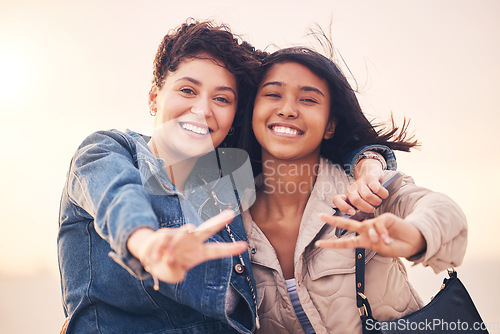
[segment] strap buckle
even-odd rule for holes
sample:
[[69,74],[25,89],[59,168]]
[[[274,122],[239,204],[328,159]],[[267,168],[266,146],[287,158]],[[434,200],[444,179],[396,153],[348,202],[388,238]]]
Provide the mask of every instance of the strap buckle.
[[[363,305],[360,307],[358,307],[358,311],[361,318],[364,315],[368,317],[369,316],[368,311],[363,301]],[[363,293],[359,292],[356,293],[364,300],[368,299],[367,298]]]
[[358,311],[361,318],[363,315],[368,317],[369,316],[368,313],[366,306],[365,307],[364,303],[362,307],[358,307]]

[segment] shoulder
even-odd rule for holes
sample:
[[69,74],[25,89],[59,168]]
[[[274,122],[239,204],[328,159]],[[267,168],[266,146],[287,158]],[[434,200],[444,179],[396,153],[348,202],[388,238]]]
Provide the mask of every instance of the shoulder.
[[94,132],[87,136],[83,141],[79,148],[84,147],[88,145],[99,144],[111,144],[115,143],[123,146],[126,145],[130,146],[137,139],[133,137],[134,132],[128,132],[130,131],[124,132],[114,129],[108,130],[102,130]]
[[92,133],[85,138],[79,146],[74,155],[72,161],[73,168],[85,165],[91,162],[96,161],[105,157],[113,159],[113,157],[123,157],[132,162],[136,160],[138,142],[132,133],[128,133],[113,129],[109,130],[103,130]]
[[313,191],[315,193],[315,197],[329,201],[330,201],[333,196],[344,193],[349,185],[355,180],[347,174],[340,165],[332,163],[332,162],[325,158],[321,157]]

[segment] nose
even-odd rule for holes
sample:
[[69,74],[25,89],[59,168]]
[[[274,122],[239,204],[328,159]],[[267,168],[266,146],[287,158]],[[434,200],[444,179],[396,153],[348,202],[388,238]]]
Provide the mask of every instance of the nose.
[[286,118],[297,118],[298,114],[297,107],[296,109],[296,105],[293,101],[287,100],[280,106],[277,111],[277,115]]
[[191,110],[191,112],[198,115],[208,117],[212,114],[208,98],[201,97],[192,105]]

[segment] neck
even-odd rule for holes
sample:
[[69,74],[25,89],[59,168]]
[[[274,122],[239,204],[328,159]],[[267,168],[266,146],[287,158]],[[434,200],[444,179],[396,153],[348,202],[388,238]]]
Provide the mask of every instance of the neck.
[[186,158],[182,159],[175,156],[163,150],[159,150],[153,138],[148,142],[148,146],[155,156],[157,158],[162,158],[165,162],[165,170],[173,184],[174,184],[176,188],[183,192],[185,183],[187,179],[198,159],[198,157]]
[[259,191],[261,198],[265,198],[266,206],[277,214],[285,216],[288,215],[302,214],[315,183],[319,169],[319,155],[313,156],[298,160],[281,160],[263,153],[263,173],[264,181],[263,186]]

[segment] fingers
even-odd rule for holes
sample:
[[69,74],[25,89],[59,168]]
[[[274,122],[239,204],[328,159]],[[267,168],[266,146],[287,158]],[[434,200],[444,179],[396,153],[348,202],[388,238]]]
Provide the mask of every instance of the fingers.
[[[383,187],[381,183],[377,180],[370,181],[367,185],[371,192],[377,196],[378,196],[379,199],[386,199],[389,195],[389,193],[387,189]],[[381,204],[377,204],[377,206],[379,205]],[[376,203],[371,203],[374,204]]]
[[235,215],[233,210],[225,210],[219,214],[203,223],[195,230],[195,234],[201,237],[201,240],[205,241],[211,236],[216,233],[225,226],[231,222]]
[[347,196],[343,194],[341,195],[337,195],[333,197],[332,201],[336,208],[349,215],[353,216],[356,212],[355,208],[350,205],[347,201]]
[[366,183],[358,183],[351,186],[346,193],[349,200],[351,204],[361,211],[369,213],[374,212],[375,207],[379,206],[382,202],[382,199],[375,194],[371,190]]
[[334,226],[351,231],[360,233],[359,232],[363,229],[363,224],[354,220],[338,217],[325,214],[320,214],[320,218],[328,224]]
[[248,248],[248,244],[243,241],[236,241],[238,242],[222,243],[211,243],[205,244],[205,260],[210,260],[238,255],[244,252]]
[[354,220],[323,214],[319,217],[328,224],[360,234],[356,237],[352,236],[347,238],[342,238],[335,240],[320,240],[315,244],[319,247],[328,248],[368,248],[377,249],[382,246],[382,243],[386,245],[392,244],[395,240],[390,237],[388,228],[392,223],[390,216],[386,215],[380,216],[374,219],[371,219],[361,223]]
[[152,262],[156,262],[162,260],[163,254],[171,248],[171,243],[174,236],[170,233],[166,233],[165,234],[166,230],[161,229],[155,232],[155,241],[151,243],[151,247],[150,254]]
[[356,249],[354,248],[366,248],[364,247],[363,247],[361,238],[356,236],[350,236],[350,237],[338,239],[336,240],[319,240],[314,244],[318,247],[325,248],[339,249],[348,248]]
[[346,191],[347,200],[349,201],[351,205],[361,211],[368,213],[374,212],[374,206],[368,201],[364,199],[369,197],[369,200],[374,201],[373,196],[375,196],[368,188],[366,185],[357,185],[357,186],[350,188]]
[[393,239],[389,237],[389,232],[386,225],[387,220],[386,222],[385,216],[380,216],[379,219],[374,219],[373,222],[373,226],[369,228],[369,233],[370,239],[373,243],[377,243],[381,241],[382,241],[386,244],[390,244],[394,241]]

